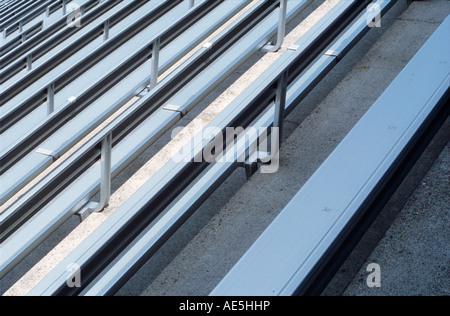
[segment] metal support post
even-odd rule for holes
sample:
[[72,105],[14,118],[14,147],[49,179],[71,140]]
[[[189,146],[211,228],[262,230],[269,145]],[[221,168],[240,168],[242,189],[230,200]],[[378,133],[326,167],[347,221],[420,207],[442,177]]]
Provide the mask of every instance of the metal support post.
[[278,145],[281,144],[283,134],[283,130],[285,114],[286,101],[287,87],[287,73],[285,73],[278,79],[277,88],[275,106],[274,122],[273,126],[276,133],[279,133],[277,138],[279,142]]

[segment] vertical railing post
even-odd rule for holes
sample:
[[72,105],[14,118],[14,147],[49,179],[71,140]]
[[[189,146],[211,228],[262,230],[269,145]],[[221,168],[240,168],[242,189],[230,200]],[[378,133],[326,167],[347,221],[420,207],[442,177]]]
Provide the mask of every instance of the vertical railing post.
[[280,8],[279,23],[278,28],[277,41],[275,45],[269,44],[266,45],[261,49],[265,52],[275,52],[279,50],[282,45],[283,44],[286,33],[286,28],[287,6],[287,0],[280,0]]
[[152,46],[152,50],[151,69],[151,74],[150,89],[152,89],[156,86],[158,82],[159,68],[159,64],[160,44],[160,38],[158,38],[153,42]]
[[189,9],[192,9],[194,7],[195,1],[196,0],[188,0],[189,5]]
[[30,53],[26,58],[27,70],[30,71],[32,70],[32,56]]
[[100,195],[100,199],[99,206],[95,212],[99,212],[103,210],[109,203],[110,198],[111,194],[111,171],[112,149],[112,134],[108,134],[102,141],[101,148],[101,174]]

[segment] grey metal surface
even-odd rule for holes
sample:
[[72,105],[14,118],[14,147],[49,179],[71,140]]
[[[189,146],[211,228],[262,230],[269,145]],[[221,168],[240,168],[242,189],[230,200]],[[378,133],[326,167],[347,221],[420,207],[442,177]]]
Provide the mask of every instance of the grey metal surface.
[[379,99],[351,132],[265,232],[215,289],[211,295],[291,295],[297,292],[298,288],[307,278],[310,272],[327,252],[373,191],[415,136],[441,99],[449,92],[450,82],[450,49],[449,42],[450,16]]
[[274,45],[270,44],[265,45],[262,50],[266,52],[274,52],[278,50],[281,46],[284,41],[284,40],[286,33],[286,22],[287,4],[287,0],[281,0],[280,3],[280,11],[278,28],[277,39],[275,44]]

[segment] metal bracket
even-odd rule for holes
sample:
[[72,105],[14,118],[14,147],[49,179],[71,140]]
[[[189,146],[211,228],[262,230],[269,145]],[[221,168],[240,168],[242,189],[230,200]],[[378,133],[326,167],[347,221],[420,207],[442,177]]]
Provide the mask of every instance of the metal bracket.
[[265,45],[262,49],[262,51],[267,52],[275,52],[279,50],[283,43],[285,38],[286,32],[286,27],[287,5],[287,0],[280,0],[280,10],[279,21],[278,30],[277,41],[275,45],[271,43]]
[[104,41],[107,41],[109,39],[110,29],[110,21],[109,18],[106,22],[105,20],[103,32],[103,37]]
[[81,222],[85,221],[93,212],[92,210],[95,209],[98,205],[98,203],[96,202],[89,202],[89,203],[85,205],[82,209],[75,214],[75,215],[79,217],[80,221]]
[[258,170],[258,166],[259,162],[251,162],[247,161],[241,166],[245,168],[246,179],[249,180]]
[[44,148],[38,148],[35,152],[39,154],[47,156],[52,157],[55,162],[60,156],[59,153],[53,150],[48,149]]
[[32,56],[30,53],[26,58],[27,70],[30,71],[32,70]]
[[163,107],[165,108],[162,109],[175,112],[181,112],[180,110],[180,106],[178,105],[173,104],[169,104]]
[[277,89],[275,103],[275,109],[272,133],[273,134],[272,141],[276,143],[271,145],[272,149],[269,151],[261,151],[247,152],[247,157],[246,162],[242,164],[245,169],[247,180],[251,178],[255,174],[258,169],[258,164],[263,163],[279,158],[279,150],[283,134],[287,91],[287,84],[288,76],[286,71],[277,81]]
[[340,60],[340,56],[342,52],[338,50],[329,50],[323,55],[327,56],[334,57],[338,59],[339,60]]
[[62,3],[62,13],[64,17],[67,13],[67,0],[63,0]]

